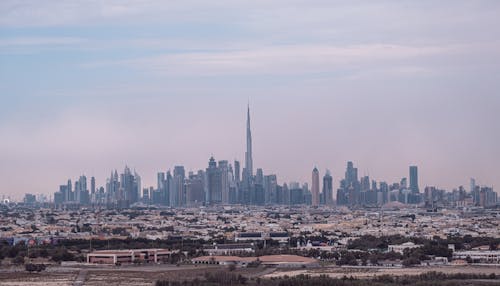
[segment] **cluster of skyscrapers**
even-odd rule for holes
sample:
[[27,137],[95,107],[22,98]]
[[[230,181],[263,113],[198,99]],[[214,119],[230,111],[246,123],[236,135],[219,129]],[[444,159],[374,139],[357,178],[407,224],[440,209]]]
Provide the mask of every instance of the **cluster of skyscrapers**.
[[425,203],[429,207],[452,202],[456,205],[469,204],[487,206],[496,204],[497,200],[496,193],[490,188],[472,186],[469,194],[461,187],[450,194],[432,187],[426,187],[424,193],[420,192],[418,180],[418,166],[409,166],[409,184],[407,178],[402,178],[400,182],[391,184],[370,180],[369,176],[358,177],[358,170],[352,162],[348,162],[344,177],[341,181],[334,200],[333,177],[327,169],[320,185],[320,173],[316,167],[312,170],[311,189],[307,183],[301,185],[296,182],[280,185],[275,174],[264,175],[263,170],[258,167],[254,175],[252,149],[252,137],[250,123],[250,108],[247,112],[245,165],[241,171],[240,162],[236,160],[232,164],[226,160],[217,161],[211,157],[205,170],[186,173],[184,166],[175,166],[173,171],[158,172],[156,187],[141,188],[141,177],[126,166],[121,175],[115,170],[107,180],[105,186],[97,188],[94,176],[90,180],[90,191],[87,185],[87,176],[82,176],[72,184],[71,180],[59,187],[59,191],[54,194],[55,205],[74,204],[84,205],[93,204],[120,207],[127,207],[135,203],[140,203],[174,207],[223,204],[266,205],[297,205],[306,204],[314,206],[335,204],[353,207],[378,206],[392,202],[407,204]]
[[131,204],[139,201],[140,188],[141,184],[141,178],[136,172],[132,173],[128,167],[125,167],[123,173],[119,175],[117,171],[112,172],[106,183],[106,188],[102,187],[96,188],[96,182],[95,177],[91,177],[90,182],[90,191],[87,185],[87,177],[83,174],[74,184],[74,189],[71,180],[68,180],[67,184],[61,185],[59,187],[59,191],[54,194],[54,202],[56,205],[69,204],[87,205],[92,204],[104,205],[106,204],[121,207],[127,207]]
[[340,187],[337,192],[337,204],[350,206],[365,205],[369,206],[382,205],[389,202],[396,201],[407,204],[416,204],[421,202],[422,198],[418,184],[418,170],[417,166],[409,166],[409,177],[410,179],[409,186],[407,178],[402,178],[400,182],[391,184],[384,182],[377,183],[375,180],[370,181],[369,176],[365,176],[358,180],[358,169],[354,167],[353,162],[348,162],[345,174],[345,178],[340,181]]

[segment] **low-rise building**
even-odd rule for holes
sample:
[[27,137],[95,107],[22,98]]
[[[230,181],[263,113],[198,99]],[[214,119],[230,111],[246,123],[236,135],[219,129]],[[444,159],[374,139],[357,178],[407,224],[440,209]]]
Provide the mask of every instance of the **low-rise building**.
[[265,240],[265,236],[263,232],[240,232],[236,234],[235,239],[236,242],[241,241],[260,241]]
[[215,255],[232,255],[244,253],[254,253],[255,251],[253,243],[235,243],[231,244],[216,244],[209,246],[203,247],[203,251],[212,256]]
[[408,242],[398,245],[389,245],[388,248],[388,252],[394,252],[402,254],[404,253],[404,250],[409,249],[419,248],[423,246],[423,245],[414,244],[413,242]]
[[296,255],[266,255],[268,256],[252,257],[224,256],[207,256],[199,257],[192,259],[192,263],[197,264],[205,264],[228,265],[235,265],[244,267],[251,263],[259,263],[263,265],[271,267],[284,268],[293,268],[312,267],[316,267],[320,265],[317,260],[312,258],[304,257]]
[[172,251],[165,249],[131,249],[127,250],[102,250],[94,251],[88,254],[87,255],[87,263],[96,264],[127,264],[139,262],[152,263],[158,263],[169,258],[171,254],[178,251]]
[[453,259],[456,260],[464,260],[468,261],[472,260],[472,262],[477,263],[489,263],[500,264],[500,251],[474,250],[470,251],[458,251],[453,253]]

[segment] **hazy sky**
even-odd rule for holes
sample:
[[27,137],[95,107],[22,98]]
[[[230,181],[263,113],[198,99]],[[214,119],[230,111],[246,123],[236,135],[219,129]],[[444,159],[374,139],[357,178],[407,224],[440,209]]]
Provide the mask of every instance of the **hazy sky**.
[[348,160],[353,160],[361,175],[370,175],[373,179],[393,182],[407,176],[409,164],[419,165],[420,187],[431,185],[450,189],[467,183],[474,176],[480,184],[500,187],[500,1],[228,1],[39,1],[1,0],[0,6],[0,194],[20,199],[26,192],[51,194],[69,178],[74,179],[81,174],[95,175],[100,186],[113,168],[122,170],[126,163],[142,176],[144,186],[155,185],[156,172],[182,163],[189,170],[205,169],[211,153],[218,160],[244,160],[246,104],[251,103],[255,167],[262,167],[265,173],[277,173],[279,183],[293,181],[310,182],[312,167],[317,166],[322,177],[326,168],[332,171],[336,187]]

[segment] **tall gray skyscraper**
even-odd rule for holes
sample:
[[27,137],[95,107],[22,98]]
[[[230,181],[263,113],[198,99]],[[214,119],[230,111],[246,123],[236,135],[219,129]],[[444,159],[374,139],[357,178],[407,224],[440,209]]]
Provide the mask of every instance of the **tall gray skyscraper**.
[[205,174],[200,170],[197,174],[189,173],[189,177],[186,181],[186,205],[191,207],[192,206],[196,206],[201,204],[205,201],[204,182],[203,178]]
[[90,194],[91,192],[90,198],[90,202],[92,202],[92,203],[96,201],[96,184],[95,177],[92,176],[91,179],[91,185]]
[[319,188],[319,172],[317,168],[315,167],[312,172],[312,190],[311,188],[312,196],[312,206],[318,206],[320,201]]
[[324,201],[325,205],[332,205],[333,203],[333,179],[331,175],[329,170],[327,170],[326,173],[323,178],[323,191]]
[[264,177],[265,202],[267,204],[275,204],[280,202],[278,202],[277,193],[277,187],[278,185],[277,180],[277,176],[275,175],[268,175]]
[[217,166],[215,159],[212,156],[209,161],[209,165],[206,170],[207,184],[207,203],[212,204],[217,204],[222,202],[221,176],[221,174]]
[[223,204],[228,204],[229,202],[229,195],[230,183],[231,179],[230,178],[229,165],[227,160],[222,160],[218,162],[218,171],[220,174],[220,179],[221,199]]
[[410,189],[412,192],[413,193],[419,193],[418,178],[418,170],[417,166],[410,166],[409,169],[410,185]]
[[173,178],[173,189],[169,192],[171,192],[171,198],[173,198],[173,202],[171,199],[171,206],[180,207],[180,206],[184,206],[186,200],[185,199],[185,170],[183,166],[176,166],[174,167]]
[[65,200],[66,202],[73,201],[74,199],[74,195],[72,189],[72,183],[70,179],[68,179],[67,186],[67,191]]
[[234,162],[234,174],[235,180],[238,184],[241,180],[240,173],[240,162],[236,160]]
[[252,148],[252,141],[250,123],[250,111],[249,106],[248,104],[247,113],[247,121],[246,140],[246,144],[245,163],[245,167],[248,177],[252,177],[253,175],[253,169]]
[[91,179],[91,194],[95,194],[96,190],[96,186],[95,177],[92,176]]

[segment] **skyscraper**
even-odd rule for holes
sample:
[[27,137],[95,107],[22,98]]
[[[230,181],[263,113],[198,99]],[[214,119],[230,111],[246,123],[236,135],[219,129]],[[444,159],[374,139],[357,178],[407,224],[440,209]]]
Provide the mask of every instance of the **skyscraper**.
[[218,171],[220,174],[220,180],[221,196],[221,200],[223,204],[228,204],[229,202],[229,197],[230,181],[229,165],[227,160],[222,160],[218,162]]
[[358,180],[358,169],[354,167],[353,163],[350,161],[348,161],[344,179],[340,181],[340,187],[337,192],[337,205],[356,205],[359,203],[360,189],[360,183]]
[[217,163],[212,156],[209,160],[209,165],[206,170],[207,184],[207,203],[212,204],[217,204],[222,202],[221,175],[217,167]]
[[90,200],[91,202],[95,202],[96,200],[96,186],[95,177],[92,176],[91,179],[91,193]]
[[131,204],[135,203],[137,201],[138,195],[139,190],[137,190],[137,184],[135,184],[135,178],[130,169],[127,165],[124,170],[123,174],[120,175],[120,189],[122,189],[122,193],[120,194],[120,198],[121,202],[119,203],[121,206],[125,206],[127,207]]
[[312,172],[312,186],[311,190],[312,196],[312,206],[314,207],[319,205],[320,198],[319,197],[319,172],[317,168],[315,167]]
[[73,201],[74,197],[72,189],[72,183],[70,179],[68,179],[67,186],[67,191],[65,199],[66,202]]
[[240,173],[240,162],[236,160],[234,162],[234,174],[235,180],[238,184],[241,180]]
[[252,178],[253,174],[253,169],[252,148],[252,141],[250,123],[250,113],[249,104],[247,110],[247,114],[246,143],[245,163],[245,167],[248,177]]
[[417,166],[410,166],[409,169],[410,187],[411,192],[414,193],[419,193],[418,180],[418,170]]
[[186,181],[186,205],[192,207],[190,206],[195,206],[199,205],[203,203],[205,199],[204,188],[204,182],[203,178],[204,174],[201,170],[197,174],[189,173],[189,177]]
[[333,179],[331,175],[329,170],[327,170],[326,173],[323,178],[323,191],[324,201],[325,205],[332,205],[333,203]]
[[243,204],[252,204],[255,200],[255,191],[253,171],[252,145],[251,129],[250,124],[250,110],[248,105],[247,112],[246,137],[245,167],[243,168],[242,177],[242,181],[239,187],[239,191],[238,200]]
[[354,166],[352,162],[350,161],[347,163],[347,167],[345,177],[346,183],[346,187],[355,187],[355,186],[358,182],[358,177],[357,168],[354,168]]
[[275,204],[279,203],[277,193],[277,188],[278,184],[277,181],[277,176],[275,175],[268,175],[264,177],[264,179],[265,199],[266,199],[265,203],[268,204]]
[[176,166],[174,167],[173,178],[173,188],[171,191],[171,197],[174,200],[170,202],[172,207],[173,206],[177,207],[184,206],[186,200],[185,199],[185,170],[183,166]]

